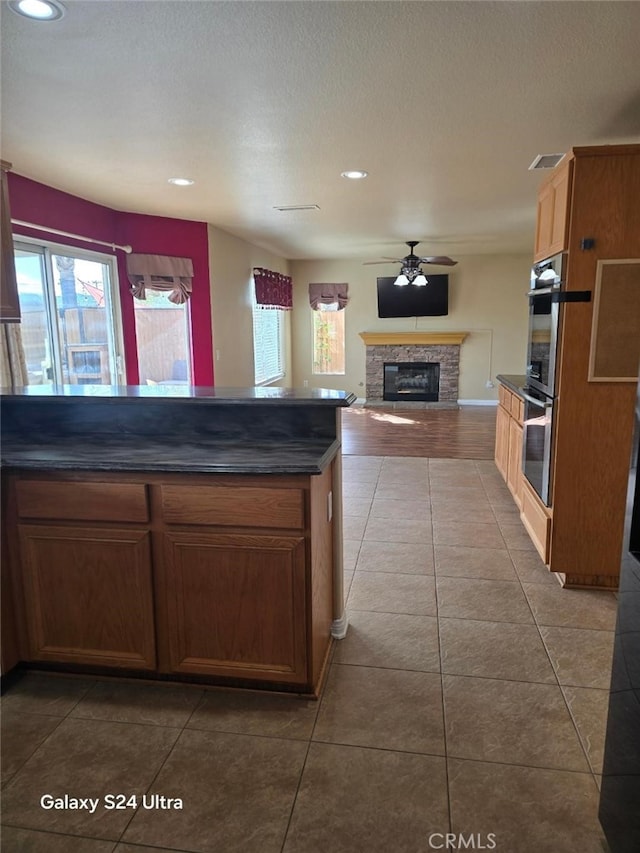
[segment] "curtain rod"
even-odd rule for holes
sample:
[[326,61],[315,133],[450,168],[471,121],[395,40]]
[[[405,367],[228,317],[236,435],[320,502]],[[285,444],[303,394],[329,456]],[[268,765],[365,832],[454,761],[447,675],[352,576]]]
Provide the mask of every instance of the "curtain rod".
[[129,245],[119,245],[109,242],[86,237],[68,232],[15,219],[11,219],[12,224],[67,237],[85,242],[108,246],[114,251],[117,249],[121,250],[128,254],[132,253],[132,247]]

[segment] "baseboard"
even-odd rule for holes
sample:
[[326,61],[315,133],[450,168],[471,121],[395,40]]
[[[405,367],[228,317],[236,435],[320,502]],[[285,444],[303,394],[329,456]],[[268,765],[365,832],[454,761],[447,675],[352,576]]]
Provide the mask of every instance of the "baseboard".
[[476,399],[460,399],[456,402],[460,405],[490,406],[498,406],[498,400]]

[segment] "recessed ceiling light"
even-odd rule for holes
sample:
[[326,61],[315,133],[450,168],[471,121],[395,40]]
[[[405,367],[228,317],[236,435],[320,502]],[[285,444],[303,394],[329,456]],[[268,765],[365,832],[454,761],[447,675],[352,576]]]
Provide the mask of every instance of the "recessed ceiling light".
[[174,185],[179,186],[189,186],[194,184],[194,181],[186,178],[175,177],[168,179],[168,182]]
[[349,170],[341,172],[341,176],[349,179],[356,180],[362,179],[368,177],[368,172],[361,170]]
[[24,17],[40,21],[53,21],[62,18],[66,10],[62,3],[57,0],[12,0],[8,3],[11,10]]

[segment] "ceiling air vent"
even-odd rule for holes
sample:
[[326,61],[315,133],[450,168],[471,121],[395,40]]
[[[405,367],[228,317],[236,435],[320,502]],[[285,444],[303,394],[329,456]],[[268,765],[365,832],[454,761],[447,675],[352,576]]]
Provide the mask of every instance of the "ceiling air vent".
[[273,209],[284,212],[294,211],[317,210],[321,208],[316,204],[302,204],[300,205],[288,205],[274,206]]
[[528,168],[530,170],[534,170],[551,169],[558,165],[559,162],[563,159],[565,155],[563,152],[559,154],[555,154],[537,155],[531,164]]

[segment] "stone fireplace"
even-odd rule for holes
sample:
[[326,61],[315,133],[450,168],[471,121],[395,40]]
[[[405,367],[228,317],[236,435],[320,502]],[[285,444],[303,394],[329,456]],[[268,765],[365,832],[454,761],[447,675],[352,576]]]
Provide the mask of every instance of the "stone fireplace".
[[[361,332],[361,336],[366,346],[366,403],[375,405],[388,401],[397,406],[408,404],[421,406],[438,405],[456,405],[458,397],[460,347],[467,334],[466,332]],[[394,382],[389,380],[389,365],[406,366],[405,377],[399,390],[389,391]],[[430,377],[426,379],[425,365],[438,365],[437,390],[434,397],[433,376],[436,370],[429,371]],[[411,385],[423,387],[411,395]],[[387,392],[385,396],[385,366],[387,366]]]

